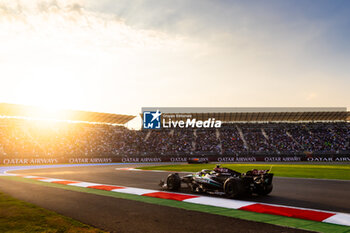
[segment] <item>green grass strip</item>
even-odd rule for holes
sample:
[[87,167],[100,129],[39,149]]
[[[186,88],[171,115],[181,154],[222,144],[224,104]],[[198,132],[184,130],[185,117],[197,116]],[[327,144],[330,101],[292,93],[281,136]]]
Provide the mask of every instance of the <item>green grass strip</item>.
[[[271,172],[275,174],[275,176],[284,177],[306,178],[329,179],[350,180],[350,165],[337,165],[299,164],[223,164],[222,166],[241,172],[245,172],[249,170],[256,169],[264,170],[265,169],[271,169]],[[182,171],[195,172],[199,171],[203,169],[212,169],[216,165],[210,164],[191,164],[185,165],[174,165],[152,166],[140,167],[140,169],[147,170],[154,170],[177,171]]]
[[26,202],[18,200],[0,192],[0,226],[1,232],[73,232],[71,233],[80,232],[90,232],[88,233],[104,232],[100,230],[79,222],[73,219],[58,214],[52,211],[47,210]]
[[219,215],[231,217],[247,220],[272,224],[287,227],[289,227],[325,233],[341,233],[350,232],[350,227],[333,224],[305,220],[273,215],[257,213],[246,211],[210,206],[190,203],[171,200],[155,198],[151,197],[128,194],[94,189],[79,187],[50,183],[19,177],[10,177],[0,177],[1,178],[9,179],[14,181],[18,181],[46,186],[87,193],[125,199],[159,205],[178,208],[188,210],[190,210]]

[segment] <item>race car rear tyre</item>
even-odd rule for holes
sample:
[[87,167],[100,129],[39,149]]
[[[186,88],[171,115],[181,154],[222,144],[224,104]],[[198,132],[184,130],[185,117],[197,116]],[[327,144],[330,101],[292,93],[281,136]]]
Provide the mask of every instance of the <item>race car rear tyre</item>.
[[181,179],[177,173],[173,174],[169,174],[166,181],[167,187],[168,190],[173,191],[178,191],[180,189],[181,185]]
[[242,195],[245,192],[244,187],[242,182],[243,181],[237,178],[230,178],[226,180],[224,184],[224,191],[227,197],[230,198],[236,198]]
[[273,188],[273,185],[271,184],[269,185],[262,186],[259,190],[258,188],[257,194],[263,196],[265,196],[269,194],[269,192],[270,194]]

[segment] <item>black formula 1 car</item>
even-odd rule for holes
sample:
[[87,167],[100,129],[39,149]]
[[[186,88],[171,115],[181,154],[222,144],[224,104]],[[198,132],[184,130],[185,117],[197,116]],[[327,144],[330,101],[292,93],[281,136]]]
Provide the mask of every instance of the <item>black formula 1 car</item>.
[[268,195],[273,189],[272,181],[273,177],[273,173],[269,173],[269,170],[252,170],[242,173],[226,168],[217,167],[213,170],[203,169],[202,171],[180,177],[178,173],[169,174],[166,180],[160,182],[160,186],[165,190],[174,191],[180,191],[182,183],[186,184],[194,193],[205,193],[219,195],[225,195],[229,198],[236,198],[244,196],[249,196],[254,193],[260,195]]
[[188,160],[187,160],[189,164],[202,164],[210,162],[208,160],[208,158],[204,158],[204,157],[202,158],[188,158]]

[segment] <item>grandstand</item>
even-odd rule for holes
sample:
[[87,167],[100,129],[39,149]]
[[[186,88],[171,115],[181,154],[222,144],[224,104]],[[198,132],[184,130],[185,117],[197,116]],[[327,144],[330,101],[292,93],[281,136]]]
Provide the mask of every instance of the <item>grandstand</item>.
[[11,117],[31,119],[40,119],[64,121],[86,122],[89,123],[97,123],[114,124],[123,125],[127,123],[131,120],[135,118],[135,116],[129,115],[114,114],[108,113],[91,112],[85,111],[63,110],[54,110],[37,107],[31,106],[22,105],[14,104],[0,103],[0,117]]
[[[224,121],[221,128],[208,128],[204,129],[188,128],[181,129],[175,128],[152,130],[129,130],[124,125],[136,116],[78,111],[60,111],[50,115],[46,114],[40,115],[42,109],[25,106],[8,104],[0,104],[0,161],[11,161],[15,158],[56,159],[53,161],[82,161],[76,158],[107,158],[106,161],[120,161],[126,157],[151,158],[158,158],[153,161],[159,161],[165,158],[184,156],[207,156],[214,160],[220,156],[237,156],[241,157],[262,156],[296,156],[303,157],[312,155],[323,156],[350,156],[350,133],[349,112],[344,108],[236,108],[208,109],[198,108],[178,109],[170,108],[161,110],[164,116],[174,116],[178,119],[185,119],[184,116],[190,115],[194,118],[205,120],[212,118]],[[28,120],[30,119],[51,119],[58,120],[44,123],[40,120]]]

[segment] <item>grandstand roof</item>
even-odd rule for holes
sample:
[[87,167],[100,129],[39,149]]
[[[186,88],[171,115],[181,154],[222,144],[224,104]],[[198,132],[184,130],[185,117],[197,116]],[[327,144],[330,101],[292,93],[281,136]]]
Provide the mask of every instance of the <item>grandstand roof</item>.
[[198,120],[206,120],[209,118],[215,118],[216,120],[220,120],[224,122],[280,122],[317,121],[350,121],[350,112],[348,112],[346,108],[143,108],[142,111],[154,111],[158,109],[162,112],[162,118],[170,118],[173,120],[185,120],[189,118],[195,118]]
[[65,110],[48,110],[43,108],[23,105],[15,104],[0,103],[0,116],[10,117],[14,117],[35,118],[56,120],[75,121],[93,122],[97,123],[120,124],[125,124],[136,117],[131,115],[126,115],[107,113],[91,112],[87,111]]

